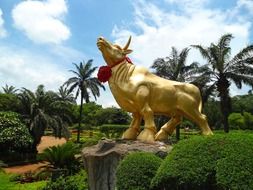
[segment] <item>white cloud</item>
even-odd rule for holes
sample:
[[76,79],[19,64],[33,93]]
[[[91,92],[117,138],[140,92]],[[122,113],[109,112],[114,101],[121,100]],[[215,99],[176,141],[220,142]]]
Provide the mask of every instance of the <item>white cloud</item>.
[[[172,46],[174,46],[179,49],[186,47],[193,44],[197,44],[208,45],[212,42],[216,42],[224,33],[232,33],[235,37],[231,44],[233,50],[237,51],[243,47],[248,43],[249,35],[250,22],[246,20],[241,21],[235,20],[232,22],[227,22],[229,14],[218,10],[212,10],[204,8],[200,9],[193,9],[193,5],[191,8],[191,14],[184,12],[180,13],[171,12],[167,12],[160,9],[153,4],[145,1],[138,1],[138,3],[134,3],[136,15],[135,13],[134,27],[140,31],[138,33],[133,30],[130,30],[124,27],[115,26],[112,35],[116,38],[115,42],[123,44],[128,39],[129,35],[133,35],[131,47],[135,52],[131,55],[137,63],[149,67],[156,58],[168,56]],[[199,7],[196,4],[195,7]],[[198,0],[194,2],[199,2]]]
[[247,9],[248,9],[249,14],[253,14],[252,9],[253,11],[253,1],[251,0],[238,0],[237,4],[238,8],[242,8],[243,7]]
[[[177,1],[173,0],[166,0],[166,3],[173,5],[177,4],[183,11],[166,11],[162,8],[156,6],[156,5],[144,0],[134,1],[135,15],[134,21],[131,24],[131,30],[129,26],[115,26],[112,32],[112,36],[116,39],[116,43],[123,44],[127,41],[129,35],[132,35],[132,43],[129,47],[135,51],[130,55],[136,64],[150,67],[155,59],[159,57],[165,57],[169,55],[171,50],[171,46],[175,46],[178,50],[193,44],[200,44],[208,47],[213,42],[217,42],[221,35],[228,33],[232,33],[235,38],[231,41],[232,53],[233,54],[237,52],[249,43],[249,31],[252,23],[248,18],[241,15],[239,11],[229,10],[225,12],[218,9],[207,9],[208,0],[203,1],[199,0],[190,1],[190,0]],[[188,58],[188,62],[197,61],[203,61],[196,50],[191,50]],[[249,7],[249,1],[245,0],[239,0],[242,2]],[[232,8],[238,10],[238,6]]]
[[0,38],[2,38],[6,36],[7,34],[7,33],[4,27],[4,20],[2,16],[3,16],[3,13],[1,9],[0,10]]
[[16,28],[25,32],[25,34],[28,38],[37,43],[49,43],[58,44],[65,40],[69,38],[71,34],[69,29],[63,22],[63,18],[67,11],[67,6],[65,0],[47,0],[45,1],[24,1],[16,5],[12,11],[12,15],[14,20],[14,24]]
[[0,86],[4,86],[5,84],[12,85],[18,88],[24,87],[33,90],[40,84],[45,84],[46,89],[57,90],[68,78],[68,72],[63,72],[60,67],[54,64],[55,61],[50,59],[43,56],[33,54],[26,51],[19,50],[12,48],[8,48],[0,46]]

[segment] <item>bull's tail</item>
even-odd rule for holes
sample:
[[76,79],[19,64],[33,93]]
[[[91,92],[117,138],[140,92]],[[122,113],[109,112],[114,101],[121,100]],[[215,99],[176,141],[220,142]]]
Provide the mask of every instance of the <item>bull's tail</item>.
[[199,112],[202,113],[202,99],[200,97],[199,108]]

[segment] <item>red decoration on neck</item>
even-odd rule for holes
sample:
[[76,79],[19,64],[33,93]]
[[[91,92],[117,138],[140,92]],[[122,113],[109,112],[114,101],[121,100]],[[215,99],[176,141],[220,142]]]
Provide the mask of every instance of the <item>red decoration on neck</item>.
[[112,68],[121,63],[123,63],[124,60],[128,61],[127,62],[132,64],[132,60],[131,62],[130,58],[126,57],[123,57],[125,58],[117,62],[112,66],[102,66],[100,67],[98,72],[97,77],[100,82],[107,82],[111,76],[112,74],[111,68]]

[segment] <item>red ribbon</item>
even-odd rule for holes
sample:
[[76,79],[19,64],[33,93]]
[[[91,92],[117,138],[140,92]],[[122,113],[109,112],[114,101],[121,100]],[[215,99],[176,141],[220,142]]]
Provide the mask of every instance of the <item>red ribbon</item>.
[[103,83],[108,81],[112,74],[112,70],[111,69],[117,65],[121,63],[125,60],[129,63],[133,64],[132,63],[132,62],[129,57],[125,57],[124,59],[118,62],[112,66],[111,67],[109,66],[101,66],[99,69],[98,74],[97,72],[97,77],[100,82],[104,82]]

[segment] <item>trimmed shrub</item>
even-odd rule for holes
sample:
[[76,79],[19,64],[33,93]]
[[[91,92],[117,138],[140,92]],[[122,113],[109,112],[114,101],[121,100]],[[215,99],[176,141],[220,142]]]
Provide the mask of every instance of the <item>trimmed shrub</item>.
[[55,182],[51,181],[46,184],[46,185],[42,190],[78,190],[87,190],[88,188],[87,179],[87,175],[85,171],[83,170],[82,170],[77,174],[72,176],[64,177],[62,176],[58,178]]
[[158,170],[156,175],[152,181],[151,187],[157,190],[178,189],[182,190],[191,189],[207,190],[216,189],[253,189],[253,182],[252,178],[253,172],[253,135],[239,132],[238,133],[222,135],[217,135],[210,137],[194,137],[190,139],[181,141],[176,145],[174,147],[172,151],[166,158]]
[[18,114],[14,112],[0,112],[0,151],[2,152],[8,150],[8,152],[14,151],[21,152],[25,152],[31,150],[31,146],[33,141],[28,129],[21,121]]
[[150,188],[150,183],[156,172],[161,163],[162,159],[158,157],[151,153],[141,152],[135,152],[137,153],[132,153],[128,155],[122,160],[117,169],[116,174],[116,183],[117,189],[122,190],[149,190]]

